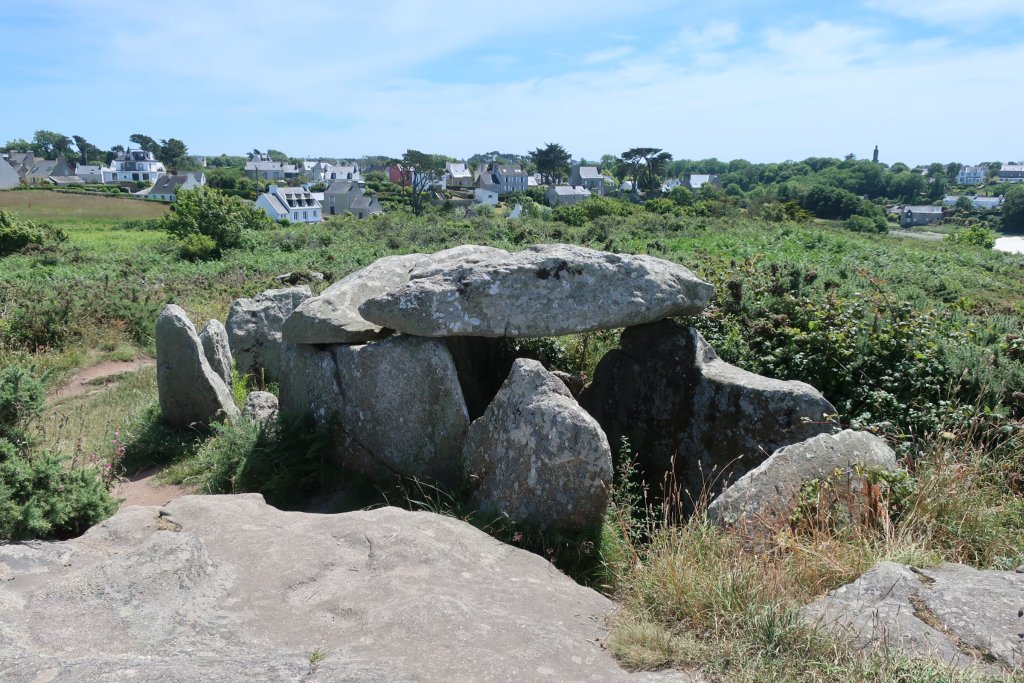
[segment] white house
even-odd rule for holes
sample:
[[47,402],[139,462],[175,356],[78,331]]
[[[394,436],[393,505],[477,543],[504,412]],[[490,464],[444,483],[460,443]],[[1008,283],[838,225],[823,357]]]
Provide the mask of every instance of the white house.
[[493,206],[497,206],[499,201],[499,196],[496,190],[480,187],[474,189],[474,199],[476,204],[484,204]]
[[102,183],[134,182],[155,182],[161,176],[166,174],[166,169],[163,163],[156,160],[152,152],[143,150],[133,150],[129,149],[118,153],[118,154],[108,167],[102,170]]
[[149,199],[173,202],[176,201],[176,194],[182,190],[190,190],[206,184],[205,174],[200,172],[177,175],[169,175],[161,176],[153,186],[147,191],[145,196]]
[[987,176],[988,167],[980,166],[964,166],[957,175],[957,184],[962,185],[976,185],[984,182]]
[[545,195],[549,205],[553,207],[565,205],[574,205],[592,196],[592,194],[587,188],[568,185],[562,185],[549,188]]
[[287,219],[292,222],[311,223],[321,221],[321,206],[307,189],[299,187],[280,187],[271,184],[267,192],[261,194],[255,202],[255,206],[263,210],[275,221]]

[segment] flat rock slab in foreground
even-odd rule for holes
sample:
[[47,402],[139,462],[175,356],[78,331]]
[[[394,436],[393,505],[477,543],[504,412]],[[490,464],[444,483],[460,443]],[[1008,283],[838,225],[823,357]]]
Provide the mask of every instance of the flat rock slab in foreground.
[[0,674],[2,681],[362,681],[580,681],[691,680],[682,674],[626,674],[600,646],[603,619],[612,606],[606,598],[571,581],[542,558],[498,542],[465,523],[429,513],[412,513],[390,508],[336,515],[282,512],[266,505],[258,494],[235,496],[185,496],[163,507],[129,507],[74,541],[0,547]]
[[673,316],[697,314],[704,309],[712,293],[712,286],[700,280],[683,266],[650,256],[619,255],[570,245],[541,245],[507,256],[411,274],[410,282],[390,292],[367,300],[359,308],[361,316],[377,325],[420,336],[543,337],[637,325]]
[[1024,667],[1024,619],[1019,615],[1024,606],[1024,574],[1000,571],[983,571],[956,564],[921,570],[884,561],[854,582],[803,608],[804,619],[846,636],[857,646],[871,648],[880,653],[887,648],[913,655],[933,657],[958,666],[974,668],[992,674]]

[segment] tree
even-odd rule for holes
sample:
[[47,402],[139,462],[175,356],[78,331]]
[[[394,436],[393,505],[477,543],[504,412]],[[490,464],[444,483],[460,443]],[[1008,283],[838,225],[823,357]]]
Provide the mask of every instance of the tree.
[[538,148],[529,154],[531,161],[535,164],[537,172],[541,174],[544,184],[553,185],[565,179],[568,175],[571,156],[560,144],[549,143],[543,148]]
[[194,189],[180,191],[172,208],[161,220],[161,227],[175,237],[184,240],[196,235],[202,235],[212,239],[219,250],[239,246],[244,230],[258,230],[272,227],[272,221],[265,212],[250,205],[240,198],[228,196],[213,188],[201,186]]
[[145,135],[136,133],[129,136],[129,141],[138,145],[141,150],[152,152],[156,156],[160,150],[160,144],[154,139]]
[[84,137],[77,135],[72,135],[83,164],[89,164],[91,158],[94,163],[100,162],[98,161],[103,158],[104,154],[103,150],[88,142]]
[[1005,195],[1002,207],[1003,223],[1004,230],[1008,232],[1024,232],[1024,186],[1018,185],[1008,191]]
[[34,154],[37,158],[54,159],[61,155],[67,158],[72,157],[71,148],[72,140],[65,135],[51,131],[43,130],[39,130],[34,133],[33,140],[30,146]]
[[22,138],[14,139],[7,142],[2,149],[4,151],[28,151],[32,146],[30,142]]
[[407,150],[402,159],[402,167],[411,171],[411,207],[415,215],[420,215],[423,211],[426,192],[444,177],[445,165],[445,156],[424,153],[416,150]]
[[630,168],[634,183],[634,192],[638,192],[641,186],[649,192],[657,190],[659,181],[664,175],[672,158],[671,154],[663,151],[659,148],[632,148],[621,154],[622,161]]
[[160,147],[155,156],[170,169],[177,169],[187,163],[188,159],[187,155],[188,151],[187,146],[180,140],[172,138],[160,141]]

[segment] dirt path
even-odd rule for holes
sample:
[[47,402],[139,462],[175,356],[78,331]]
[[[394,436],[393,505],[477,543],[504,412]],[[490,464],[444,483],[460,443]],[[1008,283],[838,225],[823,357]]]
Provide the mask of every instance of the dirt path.
[[[79,371],[69,381],[48,395],[48,401],[53,402],[83,395],[91,391],[100,391],[110,387],[117,382],[118,376],[145,368],[155,366],[155,359],[144,357],[130,361],[106,361]],[[193,492],[193,487],[157,484],[154,480],[160,468],[152,468],[135,475],[115,485],[111,492],[114,498],[120,500],[121,507],[134,505],[147,506],[153,505],[161,506],[173,499]],[[97,380],[111,377],[110,382],[100,385],[92,384]]]
[[130,361],[106,361],[84,369],[75,374],[69,381],[55,391],[50,393],[47,398],[52,402],[80,395],[98,388],[97,386],[90,383],[103,378],[114,377],[146,367],[155,367],[155,359],[144,357]]
[[160,468],[151,468],[115,485],[111,493],[115,499],[121,500],[120,507],[136,505],[141,506],[160,506],[164,505],[174,498],[194,492],[194,487],[178,485],[164,485],[155,483],[154,479]]

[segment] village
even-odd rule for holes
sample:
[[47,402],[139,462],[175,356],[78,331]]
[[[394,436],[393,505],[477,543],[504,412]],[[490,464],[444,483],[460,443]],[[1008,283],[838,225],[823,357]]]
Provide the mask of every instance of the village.
[[[367,190],[387,183],[405,193],[420,195],[431,205],[460,210],[472,218],[481,206],[497,207],[509,200],[508,217],[516,218],[524,211],[519,199],[527,195],[552,208],[575,205],[592,197],[621,196],[637,201],[667,194],[678,188],[694,193],[704,187],[723,189],[722,173],[687,173],[680,177],[653,177],[654,187],[643,188],[634,174],[617,173],[592,162],[565,164],[568,174],[544,174],[531,163],[447,161],[433,170],[425,170],[400,162],[360,164],[358,160],[318,159],[283,161],[256,149],[244,159],[243,177],[263,185],[253,203],[273,220],[294,223],[318,223],[330,217],[350,214],[361,220],[386,211],[378,193]],[[0,164],[0,190],[28,186],[87,191],[100,185],[107,190],[115,188],[134,198],[174,203],[178,192],[207,185],[207,156],[189,156],[186,166],[194,170],[169,169],[150,149],[121,148],[107,165],[68,162],[63,155],[53,159],[37,158],[32,151],[14,150],[3,151],[4,164]],[[1024,184],[1024,163],[1005,162],[998,165],[959,165],[948,186],[957,191],[932,202],[910,201],[886,205],[886,214],[902,228],[925,227],[942,221],[947,214],[959,208],[986,212],[1000,208],[1004,196],[984,194],[978,188],[986,184]],[[908,171],[925,179],[935,170],[921,165]],[[878,163],[877,147],[871,162]]]

